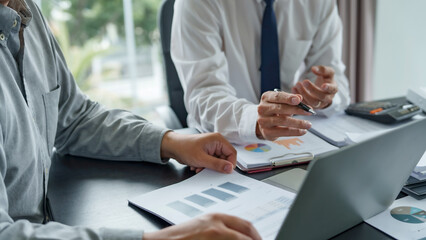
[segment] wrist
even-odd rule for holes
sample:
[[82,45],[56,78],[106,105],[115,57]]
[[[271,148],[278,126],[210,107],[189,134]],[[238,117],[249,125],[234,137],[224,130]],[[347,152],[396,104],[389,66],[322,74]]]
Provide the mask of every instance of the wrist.
[[264,139],[264,138],[260,130],[260,128],[258,122],[256,122],[256,128],[255,133],[256,131],[256,137],[259,139]]
[[165,133],[162,139],[160,152],[161,158],[175,158],[176,155],[175,154],[176,145],[179,141],[177,139],[179,134],[176,133],[172,131],[169,131]]

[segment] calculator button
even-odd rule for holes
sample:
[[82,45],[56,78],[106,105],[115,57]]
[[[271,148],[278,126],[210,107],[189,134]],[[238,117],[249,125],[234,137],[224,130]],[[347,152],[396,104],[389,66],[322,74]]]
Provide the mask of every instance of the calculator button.
[[383,108],[377,108],[372,110],[368,113],[373,114],[383,111]]

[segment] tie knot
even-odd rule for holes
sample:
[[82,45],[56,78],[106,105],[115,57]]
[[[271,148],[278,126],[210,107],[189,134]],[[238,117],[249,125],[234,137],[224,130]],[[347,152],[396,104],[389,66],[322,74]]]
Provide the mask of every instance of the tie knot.
[[263,1],[267,4],[265,5],[272,5],[274,1],[275,0],[265,0]]

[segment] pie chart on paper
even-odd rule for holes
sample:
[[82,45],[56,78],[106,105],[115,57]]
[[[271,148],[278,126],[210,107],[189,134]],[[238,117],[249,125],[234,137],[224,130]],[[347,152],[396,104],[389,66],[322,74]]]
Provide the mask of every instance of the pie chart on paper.
[[424,223],[426,222],[426,211],[423,210],[415,207],[403,206],[399,207],[397,207],[391,210],[391,216],[396,219],[402,222],[413,224],[417,224]]
[[258,143],[257,144],[253,144],[247,145],[245,146],[245,150],[253,152],[267,152],[271,150],[271,147],[266,144]]

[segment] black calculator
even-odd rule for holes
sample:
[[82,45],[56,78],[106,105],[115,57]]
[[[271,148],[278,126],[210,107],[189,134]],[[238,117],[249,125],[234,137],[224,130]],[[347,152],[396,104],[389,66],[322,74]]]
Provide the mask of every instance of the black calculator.
[[373,101],[369,102],[356,103],[352,104],[344,111],[348,114],[368,119],[379,122],[386,123],[393,123],[408,119],[421,112],[421,110],[418,106],[411,104],[407,104],[403,105],[390,102],[386,101]]

